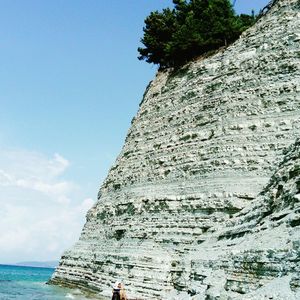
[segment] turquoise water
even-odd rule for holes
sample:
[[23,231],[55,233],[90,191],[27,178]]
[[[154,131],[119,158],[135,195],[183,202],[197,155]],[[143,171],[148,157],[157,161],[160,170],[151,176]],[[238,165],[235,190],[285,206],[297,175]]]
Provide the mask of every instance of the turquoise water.
[[46,268],[41,268],[25,267],[5,265],[0,265],[0,300],[12,300],[10,299],[19,300],[62,300],[73,299],[80,300],[87,299],[77,290],[64,289],[59,287],[51,286],[45,284],[54,272],[54,269]]

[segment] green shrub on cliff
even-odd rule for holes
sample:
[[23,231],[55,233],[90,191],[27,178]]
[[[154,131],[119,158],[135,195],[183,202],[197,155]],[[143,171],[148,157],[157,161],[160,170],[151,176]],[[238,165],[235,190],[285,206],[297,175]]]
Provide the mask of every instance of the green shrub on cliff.
[[139,56],[139,60],[145,60],[149,63],[158,64],[161,68],[170,67],[177,67],[187,62],[197,56],[227,45],[237,39],[241,33],[255,22],[255,16],[242,15],[236,16],[229,0],[173,0],[174,8],[172,9],[167,8],[160,12],[156,11],[151,13],[145,20],[144,35],[141,41],[145,47],[138,48]]

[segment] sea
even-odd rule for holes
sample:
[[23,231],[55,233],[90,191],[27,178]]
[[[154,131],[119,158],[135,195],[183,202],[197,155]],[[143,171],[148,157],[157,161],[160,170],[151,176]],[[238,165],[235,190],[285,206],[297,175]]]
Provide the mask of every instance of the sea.
[[47,268],[29,267],[5,265],[0,265],[0,300],[64,300],[70,299],[81,300],[91,299],[92,298],[87,298],[78,290],[65,289],[60,287],[48,285],[46,283],[51,277],[54,271],[52,268]]

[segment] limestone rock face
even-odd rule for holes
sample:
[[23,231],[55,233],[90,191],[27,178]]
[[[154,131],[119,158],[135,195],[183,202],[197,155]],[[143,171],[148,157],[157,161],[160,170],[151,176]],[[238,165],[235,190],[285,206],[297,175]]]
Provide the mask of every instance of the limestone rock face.
[[73,248],[65,252],[51,282],[96,290],[102,295],[110,295],[112,283],[119,278],[123,280],[130,295],[143,299],[262,299],[268,296],[278,299],[299,299],[300,219],[300,159],[299,140],[295,143],[300,131],[300,0],[278,0],[269,12],[247,31],[233,45],[211,57],[193,62],[176,72],[167,71],[159,72],[147,89],[137,115],[133,120],[123,148],[100,190],[98,202],[87,214],[87,220],[79,240]]
[[[189,253],[189,257],[192,266],[190,276],[194,293],[201,295],[200,299],[243,299],[247,300],[258,299],[300,299],[300,227],[300,139],[290,146],[282,161],[266,186],[260,194],[249,206],[238,213],[230,220],[214,227],[210,234],[206,233],[201,248]],[[200,277],[204,279],[199,281],[194,280]]]

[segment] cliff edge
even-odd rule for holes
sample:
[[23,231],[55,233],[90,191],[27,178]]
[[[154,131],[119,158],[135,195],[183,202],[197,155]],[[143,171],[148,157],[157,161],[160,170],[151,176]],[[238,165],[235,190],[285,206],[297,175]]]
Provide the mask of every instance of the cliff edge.
[[300,219],[300,147],[298,138],[300,130],[300,0],[277,0],[270,11],[240,37],[233,45],[211,57],[194,61],[175,73],[170,71],[159,72],[147,89],[137,115],[133,120],[121,152],[100,189],[98,203],[87,213],[87,220],[79,240],[71,250],[65,251],[50,283],[93,290],[102,295],[110,295],[112,283],[119,277],[123,280],[130,295],[140,299],[299,299]]

